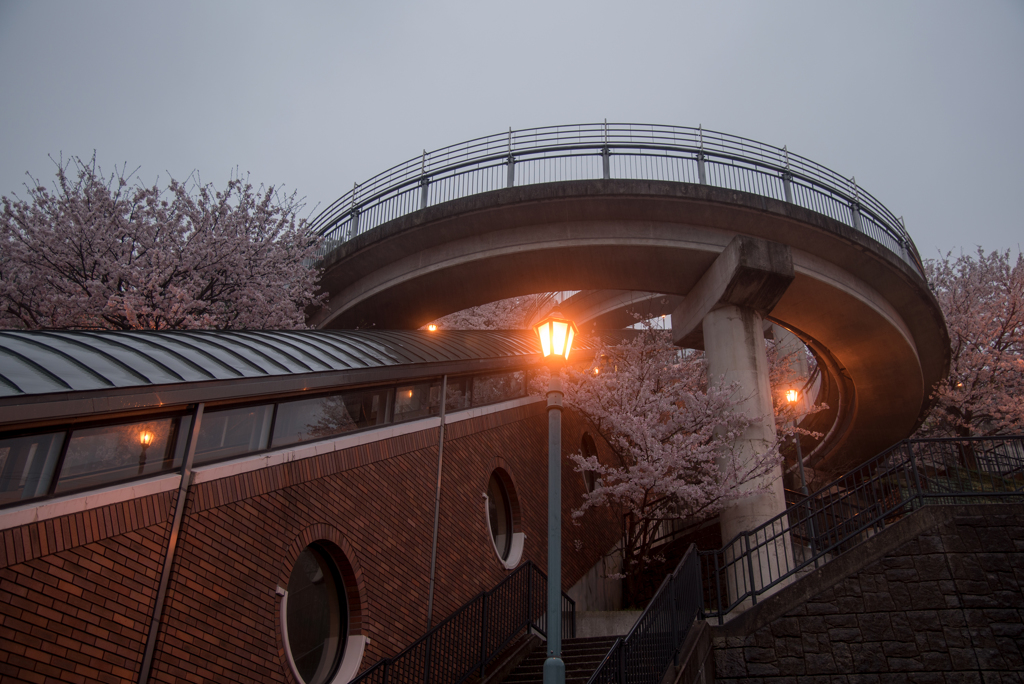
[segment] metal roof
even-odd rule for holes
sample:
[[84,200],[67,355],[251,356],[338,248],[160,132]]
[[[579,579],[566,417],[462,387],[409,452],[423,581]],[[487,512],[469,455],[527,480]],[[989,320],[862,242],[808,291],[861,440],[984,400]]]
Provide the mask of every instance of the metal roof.
[[381,331],[377,330],[217,331],[26,331],[0,330],[0,397],[7,397],[254,378],[517,356],[526,357],[539,354],[533,331]]

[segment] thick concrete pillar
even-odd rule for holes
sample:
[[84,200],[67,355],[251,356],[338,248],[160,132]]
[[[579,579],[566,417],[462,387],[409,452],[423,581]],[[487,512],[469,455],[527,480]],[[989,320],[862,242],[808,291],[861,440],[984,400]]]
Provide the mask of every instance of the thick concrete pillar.
[[[718,465],[723,474],[734,471],[747,472],[774,446],[776,436],[774,414],[764,340],[762,314],[751,308],[727,305],[709,312],[703,320],[703,331],[710,384],[717,387],[735,385],[736,410],[752,420],[747,430],[737,438],[732,456],[737,462],[722,460]],[[764,524],[784,511],[786,507],[781,465],[776,465],[767,472],[742,484],[739,489],[745,495],[727,505],[719,514],[723,545],[735,539],[726,553],[726,562],[732,564],[728,572],[728,588],[731,601],[753,589],[758,590],[772,582],[793,567],[793,556],[787,521],[781,520],[765,529],[761,529]]]
[[[695,346],[703,341],[711,384],[718,386],[735,385],[736,409],[752,420],[746,432],[738,437],[732,460],[718,463],[723,473],[750,471],[775,442],[775,425],[764,340],[764,315],[774,307],[794,277],[791,253],[787,246],[738,235],[726,248],[673,313],[673,338],[680,346]],[[740,491],[747,494],[725,506],[720,515],[723,543],[732,543],[726,557],[730,601],[772,583],[794,565],[786,521],[759,529],[786,509],[781,465],[742,484]]]
[[[741,458],[753,462],[757,454],[766,453],[774,444],[776,437],[775,424],[761,314],[750,308],[727,305],[708,313],[703,322],[703,331],[710,384],[717,387],[735,384],[736,410],[753,420],[745,433],[739,437],[737,451]],[[767,478],[773,482],[770,489],[741,499],[723,512],[722,527],[723,542],[738,533],[753,529],[784,510],[785,506],[780,466]],[[743,485],[742,492],[755,491],[765,485],[764,477]]]

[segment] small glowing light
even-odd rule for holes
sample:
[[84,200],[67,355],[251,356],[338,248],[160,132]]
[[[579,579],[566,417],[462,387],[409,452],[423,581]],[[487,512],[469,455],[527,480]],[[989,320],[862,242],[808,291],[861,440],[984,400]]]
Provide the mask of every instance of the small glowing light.
[[594,375],[598,375],[599,373],[599,368],[594,368],[593,371]]
[[428,325],[428,330],[431,331],[435,331],[437,330],[437,326],[435,324],[432,324]]
[[153,432],[143,431],[140,435],[140,442],[143,447],[147,447],[151,445],[153,441],[154,437]]
[[411,389],[406,392],[405,391],[405,396],[410,399],[412,398],[413,394],[413,390]]
[[786,391],[786,398],[789,403],[793,403],[798,401],[799,395],[798,390],[791,389]]
[[958,382],[957,385],[957,387],[963,387],[963,383],[962,382]]

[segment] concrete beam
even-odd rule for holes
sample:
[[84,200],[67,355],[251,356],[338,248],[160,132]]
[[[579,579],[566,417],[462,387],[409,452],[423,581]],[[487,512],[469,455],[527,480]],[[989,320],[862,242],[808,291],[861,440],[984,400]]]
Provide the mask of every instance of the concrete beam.
[[709,313],[722,306],[736,306],[754,310],[763,316],[770,312],[782,297],[795,275],[790,247],[778,243],[737,234],[730,242],[673,313],[673,340],[677,346],[695,348],[703,347],[702,322]]

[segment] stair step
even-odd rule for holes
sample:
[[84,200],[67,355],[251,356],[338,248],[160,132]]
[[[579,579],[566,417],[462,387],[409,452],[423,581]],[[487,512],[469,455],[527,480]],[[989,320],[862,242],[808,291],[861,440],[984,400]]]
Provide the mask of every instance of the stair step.
[[[615,638],[598,637],[582,639],[566,639],[562,645],[562,658],[566,668],[566,684],[585,684],[596,669],[615,642]],[[504,679],[504,684],[537,684],[543,680],[543,664],[547,657],[543,647],[539,647],[519,664],[517,668]]]

